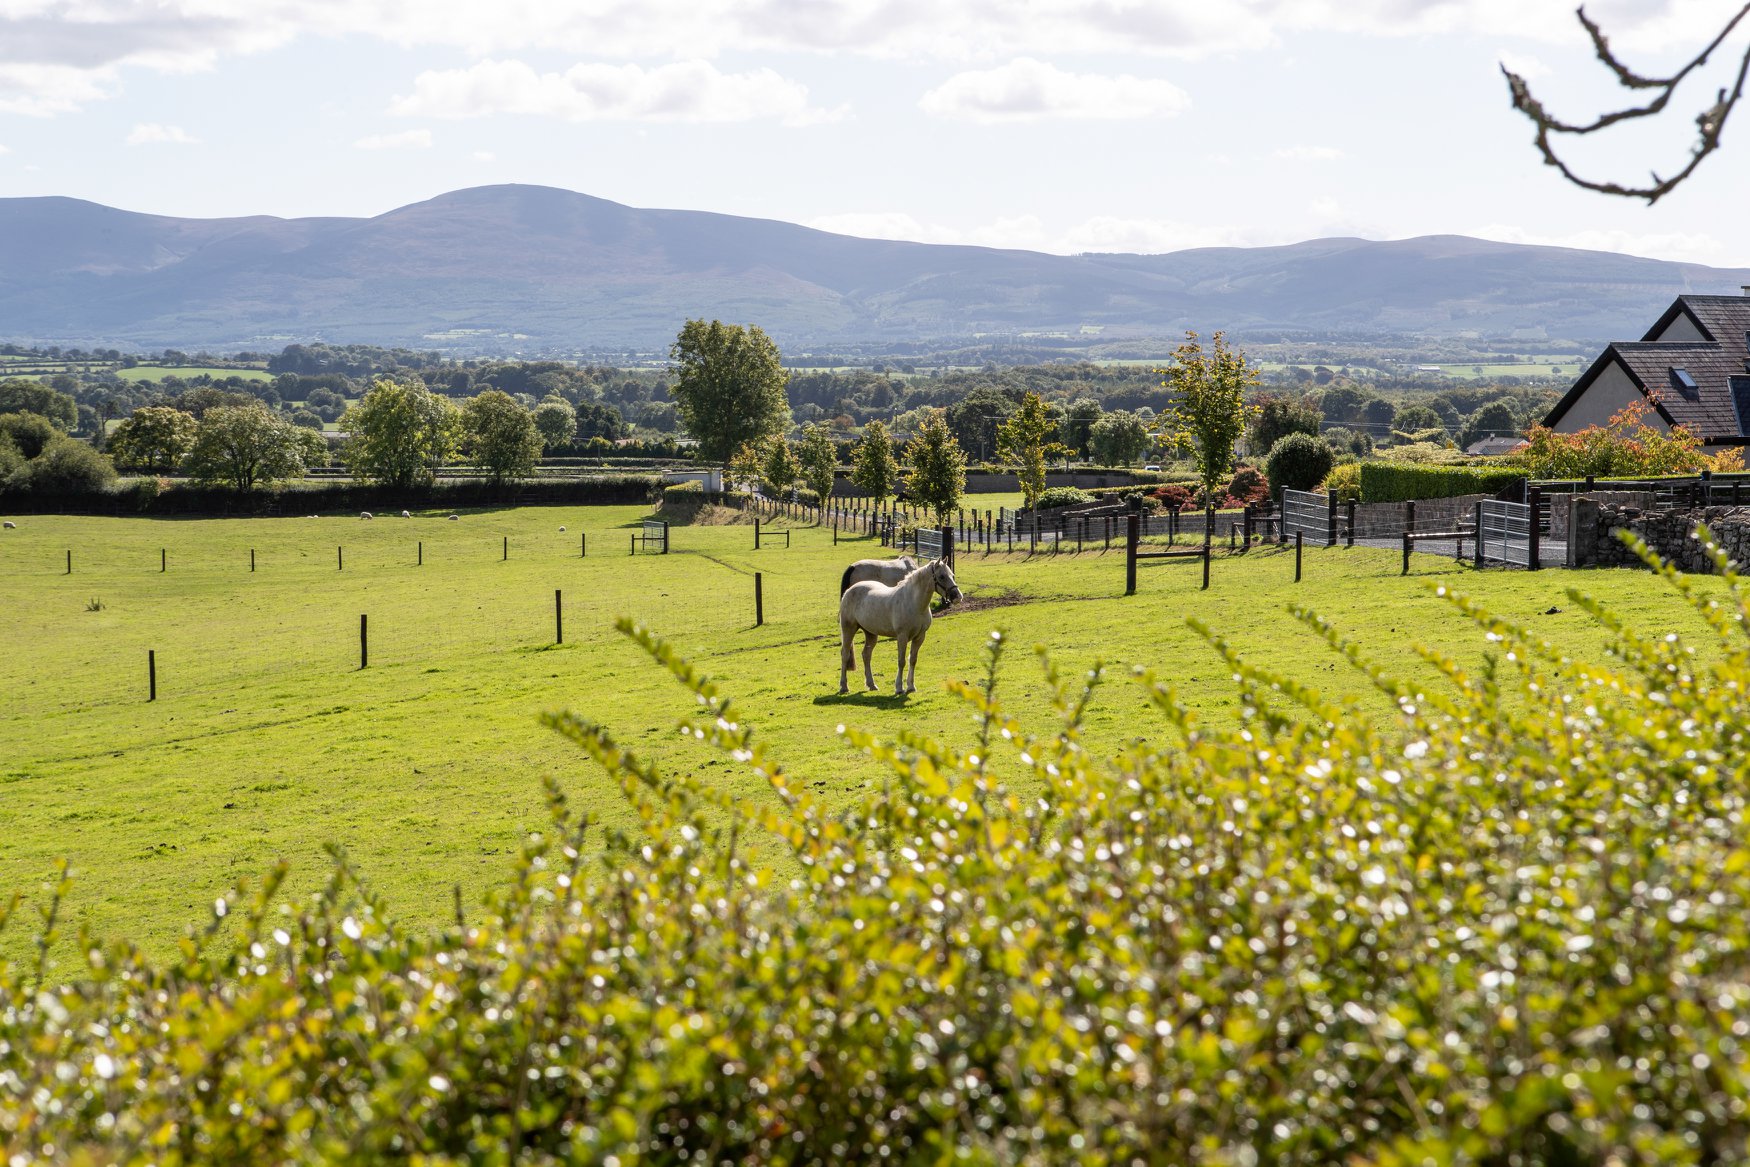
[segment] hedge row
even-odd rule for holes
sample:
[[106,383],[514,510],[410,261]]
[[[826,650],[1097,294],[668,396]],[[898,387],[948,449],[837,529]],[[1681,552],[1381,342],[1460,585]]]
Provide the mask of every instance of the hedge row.
[[397,511],[403,509],[455,509],[489,506],[574,505],[625,505],[651,501],[661,489],[657,476],[624,474],[598,477],[509,482],[496,486],[485,480],[442,480],[429,487],[401,489],[361,484],[306,481],[250,492],[180,483],[165,485],[155,478],[134,479],[101,491],[7,493],[1,506],[10,513],[39,514],[265,516],[343,511]]
[[1360,496],[1362,502],[1394,502],[1455,497],[1471,494],[1499,493],[1525,478],[1523,471],[1510,467],[1443,467],[1381,462],[1364,462],[1360,469]]

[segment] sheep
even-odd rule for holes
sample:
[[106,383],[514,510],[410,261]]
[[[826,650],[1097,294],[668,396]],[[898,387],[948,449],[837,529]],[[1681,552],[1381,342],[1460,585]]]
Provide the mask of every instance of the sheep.
[[459,514],[452,514],[448,516],[449,521],[459,521]]
[[16,529],[16,524],[11,521],[4,521],[4,529]]
[[564,525],[559,527],[559,533],[565,533],[567,529]]
[[405,519],[409,519],[412,517],[410,512],[406,510],[401,512],[401,516]]
[[361,512],[359,518],[362,520],[371,520],[374,516],[369,512]]

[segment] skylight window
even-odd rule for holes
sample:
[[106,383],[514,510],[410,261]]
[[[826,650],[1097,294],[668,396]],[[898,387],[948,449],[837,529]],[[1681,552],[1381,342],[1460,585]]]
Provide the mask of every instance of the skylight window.
[[1673,384],[1682,392],[1689,395],[1698,394],[1698,385],[1691,373],[1685,368],[1672,368],[1669,373]]

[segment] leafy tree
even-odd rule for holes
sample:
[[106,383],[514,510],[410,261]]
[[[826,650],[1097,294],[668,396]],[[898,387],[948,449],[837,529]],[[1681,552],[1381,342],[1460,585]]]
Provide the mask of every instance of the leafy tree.
[[[1019,406],[1021,399],[1021,391],[985,384],[976,386],[947,408],[945,421],[960,446],[982,462],[998,456],[998,431]],[[920,429],[925,419],[919,416],[913,429]],[[896,428],[908,428],[899,425],[896,417]]]
[[78,414],[75,399],[68,394],[59,392],[35,380],[0,380],[0,414],[32,413],[46,418],[59,430],[67,433],[78,425]]
[[1491,402],[1478,408],[1466,421],[1459,434],[1458,443],[1461,448],[1466,448],[1482,439],[1495,436],[1509,436],[1519,432],[1518,420],[1509,401],[1503,399]]
[[1325,421],[1338,424],[1351,424],[1362,419],[1365,408],[1376,399],[1372,393],[1358,386],[1345,384],[1331,386],[1318,397],[1318,404]]
[[999,428],[997,435],[998,449],[1001,456],[1017,463],[1019,483],[1026,508],[1033,509],[1046,486],[1046,463],[1048,458],[1067,448],[1052,439],[1060,427],[1051,417],[1043,401],[1036,393],[1027,392],[1019,409]]
[[1330,445],[1320,438],[1302,433],[1291,433],[1278,440],[1266,456],[1264,469],[1273,495],[1280,499],[1283,490],[1310,491],[1325,479],[1335,464],[1335,457]]
[[499,390],[488,390],[469,400],[462,412],[463,433],[474,463],[488,472],[493,484],[502,484],[505,479],[531,474],[541,451],[541,439],[531,414],[511,396]]
[[[202,386],[183,390],[167,403],[202,420],[209,409],[221,407],[246,408],[262,404],[249,394],[227,392],[210,386]],[[166,378],[167,386],[172,379]]]
[[320,388],[310,392],[304,402],[305,408],[317,413],[326,423],[338,420],[347,408],[347,399],[330,389]]
[[288,418],[294,425],[315,431],[322,431],[324,424],[322,418],[311,410],[301,408],[293,411]]
[[737,449],[730,459],[725,471],[726,485],[731,489],[759,483],[763,476],[763,457],[760,447],[752,442],[744,442]]
[[1187,340],[1176,349],[1174,363],[1163,371],[1163,384],[1175,393],[1167,410],[1162,413],[1162,433],[1169,444],[1189,452],[1195,465],[1205,498],[1214,499],[1235,465],[1235,447],[1246,430],[1250,415],[1245,396],[1259,384],[1259,370],[1247,364],[1243,351],[1226,347],[1224,332],[1213,334],[1211,351],[1205,353],[1195,332],[1187,332]]
[[1290,433],[1303,433],[1317,437],[1320,431],[1323,417],[1317,404],[1308,399],[1276,394],[1262,394],[1255,400],[1256,413],[1247,437],[1248,447],[1254,457],[1268,453],[1280,439]]
[[256,401],[246,406],[218,406],[206,410],[184,465],[191,476],[201,483],[223,483],[241,491],[302,475],[317,451],[310,441],[321,444],[320,436],[295,426]]
[[900,466],[894,454],[892,438],[885,424],[877,419],[868,423],[853,449],[851,479],[856,486],[880,504],[894,491],[900,477]]
[[57,436],[48,443],[37,456],[11,477],[11,486],[46,493],[76,493],[100,490],[115,480],[116,472],[110,458],[83,442],[66,436]]
[[1088,457],[1092,449],[1092,431],[1103,415],[1103,409],[1099,401],[1089,398],[1078,398],[1070,404],[1064,412],[1061,422],[1061,442],[1068,451],[1081,458]]
[[0,414],[0,436],[7,438],[25,460],[34,459],[60,432],[47,417],[30,412]]
[[537,431],[541,437],[544,449],[550,450],[558,446],[568,445],[574,441],[577,429],[577,412],[570,404],[559,398],[549,397],[541,402],[534,411],[533,418]]
[[788,494],[801,474],[801,464],[788,441],[778,440],[769,444],[762,459],[761,474],[767,487],[774,495],[781,496]]
[[1343,427],[1335,427],[1324,431],[1320,436],[1340,455],[1348,455],[1365,458],[1374,452],[1374,443],[1370,435],[1364,432],[1351,430]]
[[1444,429],[1445,424],[1439,413],[1427,405],[1411,404],[1397,409],[1391,423],[1392,430],[1402,433],[1416,433],[1432,429]]
[[911,496],[934,512],[937,523],[944,525],[963,498],[965,486],[966,456],[948,427],[943,413],[940,409],[930,411],[906,448],[905,459],[911,470],[905,481]]
[[834,484],[838,462],[837,449],[827,428],[817,423],[806,426],[798,453],[802,478],[806,487],[817,495],[823,503],[830,497]]
[[127,469],[172,469],[180,463],[192,447],[198,432],[199,422],[191,414],[166,406],[141,407],[118,425],[108,441],[109,451],[117,466]]
[[602,438],[611,442],[627,436],[625,421],[620,411],[612,405],[590,402],[580,402],[575,408],[576,419],[575,440],[581,443],[593,438]]
[[1131,466],[1143,456],[1149,444],[1149,431],[1142,419],[1127,411],[1115,411],[1104,415],[1093,427],[1091,437],[1094,456],[1102,466]]
[[0,431],[0,491],[4,491],[13,476],[23,470],[26,464],[26,460],[8,432]]
[[670,390],[687,431],[699,442],[700,457],[725,463],[744,442],[760,443],[784,435],[791,423],[785,392],[787,377],[777,348],[760,328],[689,319],[671,347],[669,371],[675,380]]
[[433,483],[436,469],[456,454],[460,436],[460,412],[451,401],[430,391],[422,382],[379,379],[357,404],[343,415],[342,425],[350,434],[342,455],[347,465],[366,480],[387,486],[404,487]]

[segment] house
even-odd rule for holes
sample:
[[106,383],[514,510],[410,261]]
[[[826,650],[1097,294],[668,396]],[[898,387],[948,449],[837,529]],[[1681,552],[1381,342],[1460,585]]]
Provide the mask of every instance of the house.
[[1496,456],[1510,454],[1529,444],[1524,438],[1513,436],[1494,436],[1481,439],[1473,443],[1464,450],[1468,456]]
[[1623,407],[1640,400],[1652,404],[1645,423],[1664,430],[1681,425],[1712,449],[1750,445],[1750,287],[1740,296],[1680,295],[1639,342],[1612,342],[1542,421],[1545,426],[1565,434],[1604,424]]

